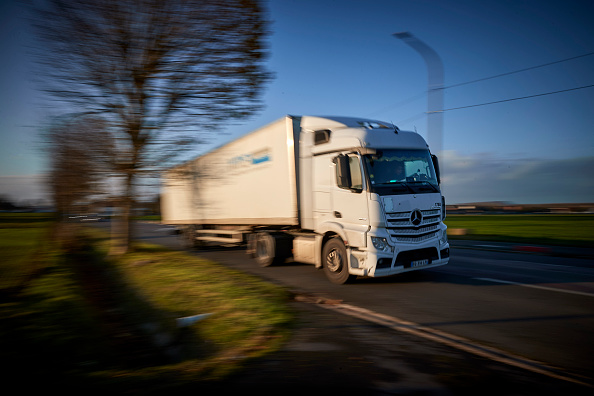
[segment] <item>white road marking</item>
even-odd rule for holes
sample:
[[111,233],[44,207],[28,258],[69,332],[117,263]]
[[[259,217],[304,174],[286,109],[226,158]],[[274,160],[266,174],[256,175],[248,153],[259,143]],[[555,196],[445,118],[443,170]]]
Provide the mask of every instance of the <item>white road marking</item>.
[[390,316],[382,314],[359,307],[347,304],[323,303],[318,306],[328,309],[347,315],[374,323],[387,327],[391,329],[404,332],[427,339],[498,362],[527,370],[547,376],[593,388],[593,385],[584,381],[589,381],[590,379],[575,378],[559,369],[547,365],[543,363],[529,359],[487,346],[481,345],[465,338]]
[[565,268],[572,268],[570,269],[582,268],[580,267],[574,266],[562,264],[558,264],[540,263],[535,263],[541,266],[547,266]]
[[543,286],[534,285],[503,280],[488,278],[472,278],[476,280],[487,281],[497,283],[509,284],[514,285],[530,288],[539,289],[550,291],[561,292],[571,294],[581,295],[583,296],[594,297],[594,293],[590,293],[570,290]]

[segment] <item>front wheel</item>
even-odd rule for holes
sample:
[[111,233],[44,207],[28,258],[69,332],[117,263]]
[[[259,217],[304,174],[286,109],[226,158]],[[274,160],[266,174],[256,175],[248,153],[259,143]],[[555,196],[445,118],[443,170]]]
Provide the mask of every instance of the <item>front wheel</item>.
[[350,275],[348,271],[348,260],[346,248],[341,239],[337,238],[331,238],[325,245],[323,251],[323,261],[324,271],[327,277],[332,283],[339,284],[345,284],[355,279],[355,275]]

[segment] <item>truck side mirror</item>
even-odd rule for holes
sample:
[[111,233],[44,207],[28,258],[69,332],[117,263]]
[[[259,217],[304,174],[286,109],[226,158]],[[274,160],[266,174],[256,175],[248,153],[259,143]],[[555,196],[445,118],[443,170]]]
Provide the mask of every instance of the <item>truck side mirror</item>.
[[334,158],[334,163],[336,164],[337,172],[336,171],[337,177],[337,181],[338,187],[343,188],[350,189],[352,184],[349,160],[349,156],[342,154]]
[[439,185],[440,183],[440,170],[439,166],[438,157],[437,156],[432,154],[431,156],[434,167],[436,173],[436,177],[438,182]]

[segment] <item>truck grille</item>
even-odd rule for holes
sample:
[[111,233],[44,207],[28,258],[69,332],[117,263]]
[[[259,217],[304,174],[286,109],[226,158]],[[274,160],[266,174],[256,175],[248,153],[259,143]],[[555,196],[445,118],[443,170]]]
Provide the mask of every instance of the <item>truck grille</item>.
[[422,215],[421,221],[417,224],[413,224],[414,219],[419,220],[418,213],[414,214],[414,211],[387,213],[387,228],[388,232],[392,238],[400,242],[415,243],[419,243],[435,237],[438,233],[441,216],[441,211],[437,209],[417,211]]

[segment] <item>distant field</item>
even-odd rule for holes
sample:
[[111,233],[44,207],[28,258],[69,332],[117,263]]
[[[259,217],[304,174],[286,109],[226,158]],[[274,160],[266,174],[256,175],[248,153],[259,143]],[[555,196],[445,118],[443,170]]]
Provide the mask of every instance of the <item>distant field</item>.
[[2,213],[0,216],[0,251],[2,254],[2,265],[0,265],[0,288],[13,287],[19,284],[28,274],[31,270],[31,266],[25,265],[32,260],[35,253],[37,252],[47,235],[48,229],[52,221],[52,215],[44,214],[20,213]]
[[466,229],[466,235],[454,235],[450,232],[450,239],[474,239],[547,244],[575,246],[594,246],[594,215],[580,215],[576,214],[560,215],[539,215],[517,214],[496,215],[483,214],[479,215],[448,215],[445,222],[449,229]]
[[0,228],[9,228],[14,227],[18,228],[31,227],[36,228],[41,226],[50,224],[53,220],[55,216],[53,213],[0,213]]

